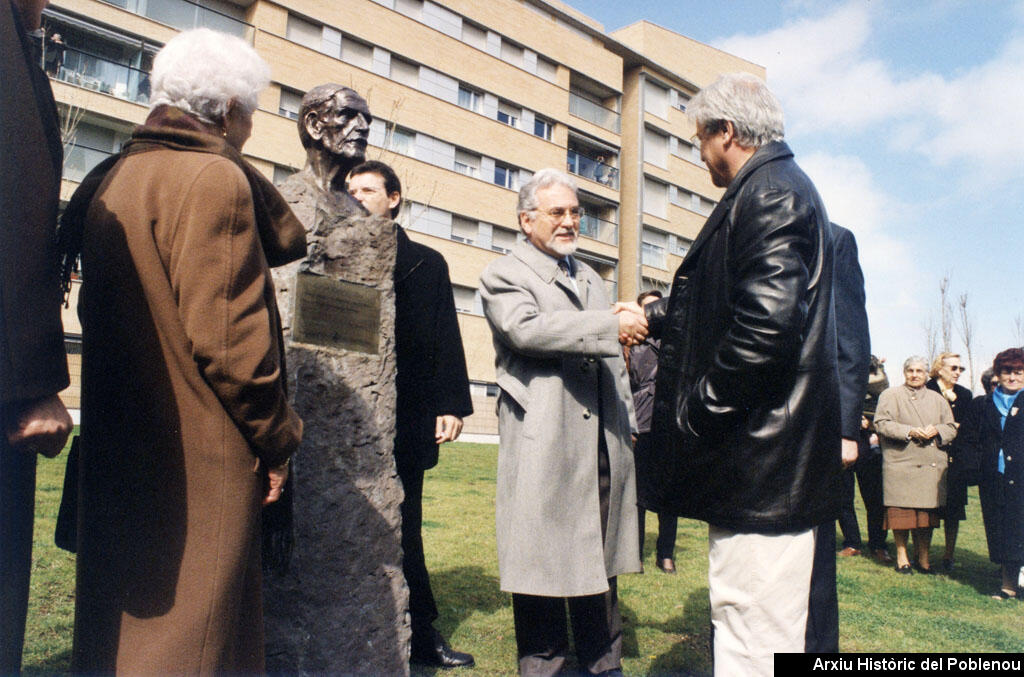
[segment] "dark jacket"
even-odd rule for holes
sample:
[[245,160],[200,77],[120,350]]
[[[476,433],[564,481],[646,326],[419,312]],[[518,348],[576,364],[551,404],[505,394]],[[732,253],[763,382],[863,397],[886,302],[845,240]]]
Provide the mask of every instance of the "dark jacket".
[[656,339],[648,339],[642,343],[630,348],[630,357],[628,368],[630,387],[633,398],[634,408],[637,424],[637,430],[639,434],[650,433],[651,425],[660,342]]
[[473,412],[465,360],[447,265],[441,254],[424,245],[412,241],[399,226],[397,232],[398,244],[395,271],[397,398],[395,455],[400,474],[407,468],[429,469],[438,463],[438,446],[435,442],[436,417],[448,414],[464,418]]
[[[966,387],[955,383],[953,388],[956,398],[952,401],[948,401],[955,420],[958,424],[962,422],[970,407],[974,398],[973,393]],[[926,384],[927,388],[941,395],[942,391],[936,378],[930,378]]]
[[833,259],[832,234],[824,207],[812,183],[794,162],[787,144],[777,141],[760,148],[738,172],[676,272],[670,297],[646,306],[653,335],[662,338],[651,446],[663,455],[663,491],[641,503],[735,531],[781,533],[806,529],[838,517],[840,498],[840,431],[835,318],[832,304]]
[[853,234],[847,229],[833,223],[834,265],[834,298],[837,335],[837,357],[839,377],[842,437],[854,440],[859,439],[870,364],[870,340],[863,275],[859,262],[857,244]]
[[[1003,428],[1000,424],[1000,415],[990,394],[976,399],[961,426],[955,445],[974,451],[980,467],[979,493],[990,559],[994,562],[1018,565],[1024,561],[1024,409],[1024,395],[1018,396]],[[1004,451],[1005,473],[998,473],[998,458],[1000,449]]]
[[40,67],[38,57],[7,0],[0,0],[0,82],[4,83],[0,101],[0,257],[0,405],[52,395],[66,387],[69,382],[60,313],[60,298],[55,235],[63,152],[57,113],[49,82]]

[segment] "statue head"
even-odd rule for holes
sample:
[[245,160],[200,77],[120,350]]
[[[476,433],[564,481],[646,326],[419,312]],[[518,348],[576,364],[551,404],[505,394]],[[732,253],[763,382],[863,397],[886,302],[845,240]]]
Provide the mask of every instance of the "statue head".
[[311,88],[304,96],[299,112],[298,123],[300,141],[307,150],[307,154],[320,153],[331,156],[333,162],[343,165],[346,171],[364,160],[372,118],[365,100],[353,89],[336,84],[330,83]]

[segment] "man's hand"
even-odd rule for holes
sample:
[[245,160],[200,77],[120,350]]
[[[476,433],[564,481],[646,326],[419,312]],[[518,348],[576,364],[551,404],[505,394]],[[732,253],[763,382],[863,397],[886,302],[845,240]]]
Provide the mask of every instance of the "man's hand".
[[647,321],[642,308],[636,303],[619,302],[613,305],[612,313],[619,315],[619,341],[624,345],[636,345],[642,342],[647,336]]
[[265,506],[279,500],[283,492],[284,485],[287,479],[289,472],[290,463],[286,461],[283,465],[267,469],[267,479],[266,483],[267,487],[266,493],[262,503]]
[[845,470],[850,467],[857,461],[859,453],[857,440],[842,438],[841,443],[841,451],[842,465]]
[[435,431],[435,441],[439,444],[456,440],[460,434],[463,426],[463,422],[461,418],[453,415],[443,415],[437,417]]
[[6,425],[6,433],[9,444],[13,447],[31,453],[38,453],[50,458],[57,456],[63,448],[73,427],[73,422],[66,408],[57,395],[47,397],[30,402],[12,415]]

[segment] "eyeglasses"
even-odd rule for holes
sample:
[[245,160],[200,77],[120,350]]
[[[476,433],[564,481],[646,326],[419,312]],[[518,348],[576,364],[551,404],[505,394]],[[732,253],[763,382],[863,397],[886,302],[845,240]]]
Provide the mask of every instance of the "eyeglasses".
[[555,222],[558,223],[562,222],[567,213],[570,216],[573,222],[577,222],[585,215],[585,211],[583,207],[574,207],[570,208],[558,207],[545,210],[537,210],[545,214]]
[[961,372],[965,371],[966,368],[962,366],[956,365],[948,367],[952,371]]

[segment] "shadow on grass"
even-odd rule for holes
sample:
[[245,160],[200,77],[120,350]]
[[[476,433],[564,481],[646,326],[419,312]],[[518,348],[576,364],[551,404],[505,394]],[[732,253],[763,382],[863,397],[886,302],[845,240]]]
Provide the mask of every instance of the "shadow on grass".
[[621,604],[624,629],[624,656],[638,657],[639,653],[636,637],[636,629],[641,627],[654,629],[679,638],[666,652],[652,658],[647,676],[678,676],[701,677],[711,674],[709,662],[710,642],[709,592],[707,587],[702,587],[689,593],[683,606],[682,614],[654,622],[643,622],[638,620],[636,614],[626,604]]
[[62,675],[69,674],[71,659],[71,648],[59,653],[47,656],[36,663],[27,663],[23,665],[22,674],[27,675]]

